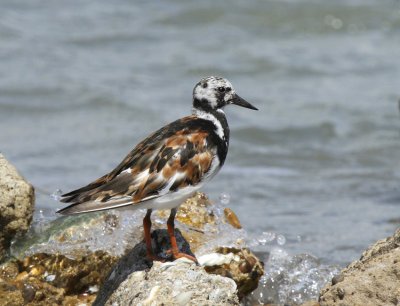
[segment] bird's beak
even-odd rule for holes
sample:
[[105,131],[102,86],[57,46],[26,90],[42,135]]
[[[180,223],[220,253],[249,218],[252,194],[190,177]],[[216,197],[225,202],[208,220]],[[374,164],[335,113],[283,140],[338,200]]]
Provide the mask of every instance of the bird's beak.
[[257,108],[239,96],[235,93],[232,99],[230,100],[231,104],[234,104],[243,107],[255,110],[259,110]]

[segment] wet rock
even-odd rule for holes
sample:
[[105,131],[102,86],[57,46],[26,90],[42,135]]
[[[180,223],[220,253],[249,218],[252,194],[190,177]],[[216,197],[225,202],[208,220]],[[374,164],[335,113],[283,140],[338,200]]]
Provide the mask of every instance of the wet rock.
[[[13,245],[12,252],[13,257],[26,257],[38,253],[59,253],[72,258],[82,257],[98,250],[105,250],[111,255],[120,257],[124,255],[144,238],[143,232],[142,221],[145,214],[145,210],[137,211],[126,210],[114,210],[106,212],[64,217],[60,217],[47,226],[48,230],[44,231],[32,231],[27,239],[20,240]],[[230,222],[239,222],[230,214],[231,221],[225,218],[224,207],[209,200],[204,193],[196,193],[193,197],[187,200],[179,208],[175,224],[190,245],[193,252],[199,256],[210,252],[221,245],[236,247],[244,246],[245,242],[242,238],[246,235],[245,231],[237,228],[237,223],[233,226]],[[152,230],[166,229],[166,221],[169,216],[170,210],[165,210],[152,213]]]
[[[206,266],[204,272],[208,272],[211,274],[216,274],[233,279],[237,285],[238,289],[238,297],[242,297],[249,293],[257,287],[257,283],[263,272],[262,265],[255,255],[246,249],[222,248],[218,248],[214,254],[206,255],[198,258],[200,264]],[[133,277],[132,274],[150,269],[154,263],[146,258],[146,249],[145,242],[143,241],[137,245],[115,265],[102,286],[94,305],[103,305],[120,285],[123,282],[128,278]],[[171,249],[168,231],[164,229],[159,229],[152,232],[152,238],[153,250],[156,255],[166,258],[166,251]],[[183,236],[180,231],[176,229],[175,232],[178,246],[181,251],[190,255],[194,255],[190,250],[190,246]],[[184,277],[179,280],[186,282]],[[134,304],[140,300],[133,300]],[[162,294],[167,294],[167,291]]]
[[225,217],[229,224],[230,224],[234,227],[241,230],[242,226],[236,214],[229,208],[224,208],[224,213]]
[[[198,229],[204,229],[206,224],[207,225],[215,226],[216,222],[216,217],[212,210],[209,207],[215,206],[215,203],[210,200],[204,193],[197,192],[194,196],[186,200],[179,208],[175,219],[179,221],[184,224],[194,227]],[[160,216],[166,219],[169,217],[170,210],[158,210],[157,213]]]
[[231,279],[206,273],[203,269],[194,263],[182,258],[173,262],[162,263],[158,262],[154,262],[150,270],[139,271],[130,275],[109,298],[105,305],[137,305],[140,303],[146,305],[239,305],[238,298],[236,292],[236,285]]
[[[234,212],[228,208],[224,208],[210,200],[206,194],[197,191],[194,196],[186,200],[179,208],[175,219],[182,224],[187,226],[181,227],[182,234],[189,243],[193,252],[200,254],[205,254],[210,252],[215,248],[222,245],[232,245],[243,236],[243,231],[239,231],[242,227],[238,218]],[[167,219],[170,212],[169,210],[160,210],[156,213],[163,218]],[[219,245],[212,244],[213,241],[219,242]]]
[[319,300],[321,305],[396,305],[400,303],[400,228],[398,228],[392,237],[380,240],[366,250],[362,255],[360,259],[354,262],[345,268],[326,285],[320,292]]
[[[33,224],[34,230],[28,232],[23,239],[17,240],[11,248],[11,254],[15,257],[28,257],[40,253],[58,253],[66,256],[70,258],[77,258],[89,255],[99,250],[106,251],[112,256],[116,256],[120,257],[136,244],[143,239],[143,234],[140,228],[141,222],[141,218],[139,214],[125,220],[125,216],[120,211],[110,211],[100,213],[84,214],[58,218],[45,225],[44,229],[40,228],[34,228],[38,225]],[[118,223],[124,221],[123,225]]]
[[[195,252],[208,240],[207,235],[218,232],[218,228],[216,226],[216,216],[213,210],[215,203],[209,200],[205,194],[198,192],[193,197],[188,199],[179,207],[175,220],[186,226],[184,227],[180,227],[182,234],[191,246],[193,251]],[[167,219],[170,213],[170,210],[159,210],[155,213],[162,218]]]
[[[5,287],[0,290],[0,295],[10,298],[15,292],[21,301],[33,303],[59,303],[63,300],[63,304],[92,303],[96,297],[95,305],[104,305],[114,291],[132,273],[151,269],[153,262],[147,259],[142,227],[143,211],[116,210],[104,213],[88,214],[58,218],[41,231],[37,230],[27,234],[22,242],[13,244],[13,255],[23,259],[13,261],[4,266],[0,276],[3,278]],[[221,205],[212,203],[203,193],[198,193],[184,204],[177,217],[175,232],[179,249],[183,252],[195,256],[191,251],[194,247],[198,257],[211,251],[220,245],[239,246],[244,244],[245,231],[238,229],[239,220],[228,210],[228,215]],[[167,251],[171,248],[169,235],[165,224],[170,212],[168,211],[153,214],[152,238],[153,250],[158,256],[171,259]],[[258,279],[253,268],[258,266],[250,255],[243,255],[246,259],[236,263],[236,272],[230,274],[241,273],[249,278]],[[193,296],[186,292],[179,296],[177,301],[183,303]],[[219,300],[218,290],[213,299]],[[110,272],[111,268],[121,257],[121,259]],[[244,288],[239,277],[240,288]],[[234,255],[241,260],[241,255]],[[241,295],[246,291],[241,290]]]
[[0,262],[5,258],[11,239],[17,236],[22,236],[28,229],[31,223],[34,209],[34,189],[0,153]]
[[118,259],[117,257],[113,257],[102,251],[98,251],[88,256],[83,257],[76,259],[71,259],[59,254],[36,254],[21,260],[13,260],[3,265],[0,269],[0,301],[9,301],[13,306],[12,301],[18,301],[17,305],[29,303],[46,305],[68,301],[74,305],[79,302],[88,302],[92,303],[96,296],[98,289],[111,269]]
[[239,299],[241,299],[257,288],[259,280],[263,274],[263,265],[255,255],[250,250],[243,248],[244,249],[239,249],[224,247],[220,247],[215,250],[215,253],[202,256],[198,259],[200,264],[204,266],[205,270],[209,273],[228,277],[234,280],[237,286]]

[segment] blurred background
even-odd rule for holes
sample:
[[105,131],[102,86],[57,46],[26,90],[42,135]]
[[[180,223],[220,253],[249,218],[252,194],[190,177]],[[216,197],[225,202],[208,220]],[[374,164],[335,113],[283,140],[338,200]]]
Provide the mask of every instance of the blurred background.
[[278,235],[290,254],[308,253],[327,263],[343,265],[357,258],[366,247],[378,239],[391,235],[400,224],[400,145],[398,100],[400,95],[400,2],[393,0],[318,1],[314,0],[260,1],[86,1],[2,0],[0,6],[0,151],[36,189],[38,211],[52,216],[61,205],[49,196],[58,189],[66,192],[90,182],[114,168],[136,144],[154,130],[176,119],[190,114],[193,87],[201,78],[211,75],[224,76],[232,82],[238,94],[259,108],[258,112],[231,106],[226,111],[231,129],[230,151],[224,168],[204,190],[214,201],[230,199],[228,206],[235,211],[250,236],[259,239]]

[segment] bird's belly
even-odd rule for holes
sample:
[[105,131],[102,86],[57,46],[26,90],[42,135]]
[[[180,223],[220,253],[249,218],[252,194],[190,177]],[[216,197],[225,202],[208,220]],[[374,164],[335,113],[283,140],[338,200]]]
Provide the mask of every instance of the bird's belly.
[[126,210],[149,209],[155,209],[153,210],[162,209],[171,209],[177,207],[183,203],[187,199],[190,197],[205,184],[200,185],[194,186],[196,187],[191,186],[184,188],[179,192],[172,192],[164,195],[158,198],[146,201],[145,201],[119,208],[121,210]]

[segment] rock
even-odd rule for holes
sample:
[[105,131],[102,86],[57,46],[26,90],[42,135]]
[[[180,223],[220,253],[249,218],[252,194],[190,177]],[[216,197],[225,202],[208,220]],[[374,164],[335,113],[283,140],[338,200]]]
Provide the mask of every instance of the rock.
[[[206,194],[197,191],[194,196],[186,200],[179,208],[175,219],[186,226],[181,228],[182,234],[189,243],[193,252],[202,254],[211,252],[217,246],[216,244],[213,248],[209,241],[217,241],[224,244],[231,244],[237,238],[242,237],[243,232],[239,231],[242,227],[235,213],[230,208],[222,208],[209,199]],[[158,210],[157,214],[167,220],[170,210]]]
[[97,292],[111,268],[116,263],[118,259],[109,255],[103,251],[98,251],[88,256],[83,257],[74,260],[58,254],[37,254],[23,259],[10,261],[2,266],[0,270],[0,301],[4,302],[4,305],[20,305],[31,302],[36,305],[42,303],[46,305],[68,301],[73,305],[79,302],[86,302],[91,303],[95,299]]
[[392,237],[380,240],[370,247],[362,254],[361,258],[348,266],[332,279],[320,292],[319,301],[321,305],[397,305],[400,301],[400,228],[398,228]]
[[263,265],[255,255],[249,250],[245,248],[241,249],[229,248],[225,247],[221,247],[216,249],[214,254],[209,254],[199,258],[199,263],[205,266],[205,270],[209,273],[221,275],[233,279],[237,286],[239,299],[241,299],[257,288],[259,280],[263,274]]
[[[0,272],[0,301],[18,301],[17,304],[22,304],[29,300],[34,303],[39,303],[44,300],[50,304],[68,301],[73,305],[80,303],[92,303],[102,285],[102,289],[99,294],[99,299],[105,299],[99,305],[103,305],[113,291],[131,272],[151,268],[152,262],[147,260],[144,240],[138,244],[125,256],[121,260],[115,256],[111,256],[103,251],[97,251],[84,256],[72,259],[60,254],[52,254],[38,253],[25,258],[11,261],[1,267]],[[153,248],[158,255],[166,257],[166,252],[170,247],[168,230],[156,230],[152,232]],[[178,246],[185,252],[193,255],[190,251],[189,246],[177,229],[176,234]],[[103,282],[107,275],[107,280]]]
[[137,305],[140,303],[146,305],[239,305],[238,298],[236,292],[236,285],[231,279],[206,273],[203,269],[194,263],[184,259],[179,259],[173,262],[162,263],[158,262],[154,262],[152,268],[148,271],[138,271],[131,274],[108,299],[105,305]]
[[[232,279],[236,284],[238,297],[241,298],[257,288],[258,281],[263,273],[263,269],[262,265],[256,256],[247,249],[238,249],[225,247],[216,249],[216,253],[205,255],[198,258],[199,264],[205,266],[203,273],[217,274]],[[103,305],[108,301],[115,290],[123,290],[116,288],[121,288],[122,284],[127,278],[143,277],[143,274],[138,274],[134,277],[133,274],[150,269],[154,263],[146,259],[146,253],[145,242],[144,241],[137,245],[126,255],[120,260],[107,277],[99,293],[94,305]],[[154,253],[159,256],[166,257],[166,251],[170,249],[170,245],[169,236],[167,230],[159,230],[152,231],[152,241]],[[179,230],[176,230],[176,237],[179,248],[185,253],[193,255],[187,242],[184,238]],[[179,280],[191,283],[183,275]],[[141,300],[132,300],[133,305],[137,303]],[[172,294],[169,290],[162,293],[165,294]],[[129,301],[123,301],[124,303]]]
[[236,214],[229,208],[224,208],[224,213],[225,217],[229,224],[236,228],[237,229],[241,229],[242,227],[238,218]]
[[[211,226],[215,226],[216,222],[216,217],[211,208],[216,205],[203,193],[197,192],[193,197],[187,199],[183,204],[179,206],[175,219],[179,221],[184,224],[203,230],[205,227],[205,225]],[[167,219],[171,210],[158,210],[157,213],[160,216]]]
[[[92,303],[95,298],[94,305],[104,305],[116,289],[134,272],[147,271],[152,268],[153,262],[147,259],[142,227],[143,211],[116,210],[104,213],[84,214],[78,216],[57,218],[41,230],[30,231],[23,239],[13,245],[13,255],[22,259],[12,261],[0,270],[0,295],[10,299],[14,294],[16,299],[38,303],[43,300],[53,303],[68,300],[70,304],[79,303]],[[198,193],[192,198],[188,199],[178,212],[175,233],[179,250],[193,256],[191,249],[196,248],[196,257],[210,252],[218,246],[225,245],[237,247],[246,242],[242,238],[247,234],[238,228],[240,224],[233,212],[225,209],[221,205],[213,203],[203,193]],[[251,254],[246,250],[233,249],[221,248],[221,256],[229,255],[238,258],[238,262],[228,263],[222,273],[229,275],[235,280],[240,288],[240,296],[246,294],[258,279],[261,265],[258,260],[254,261]],[[154,254],[164,258],[172,258],[167,252],[171,247],[169,235],[165,223],[170,211],[153,213],[152,240]],[[177,300],[183,303],[193,295],[184,294]],[[224,255],[224,250],[228,252]]]
[[34,189],[0,153],[0,262],[4,259],[11,241],[16,236],[21,236],[28,230],[31,223],[34,209]]
[[[150,269],[154,263],[146,258],[146,245],[144,240],[138,244],[127,254],[121,258],[111,271],[105,280],[104,283],[99,292],[94,305],[103,305],[109,299],[111,295],[129,275],[135,272]],[[155,254],[161,257],[166,257],[166,251],[171,248],[168,231],[164,229],[153,230],[151,234],[152,239],[153,251]],[[180,231],[176,229],[175,233],[178,246],[181,251],[190,255],[194,256],[190,249],[189,245],[182,235]]]

